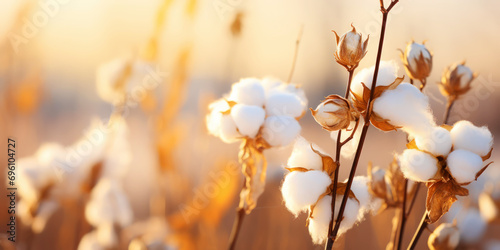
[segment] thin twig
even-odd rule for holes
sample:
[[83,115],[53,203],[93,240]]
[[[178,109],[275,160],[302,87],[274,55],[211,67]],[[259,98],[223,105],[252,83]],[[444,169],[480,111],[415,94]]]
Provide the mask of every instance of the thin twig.
[[418,192],[420,188],[421,184],[422,183],[418,182],[413,185],[416,185],[414,194],[413,195],[412,200],[409,207],[408,208],[407,212],[406,213],[406,217],[408,218],[412,210],[412,209],[414,206]]
[[237,213],[237,215],[231,232],[229,241],[229,245],[228,249],[231,250],[235,249],[235,247],[242,224],[246,213],[244,208],[238,208]]
[[292,63],[292,65],[287,81],[287,83],[290,83],[292,79],[293,74],[295,69],[296,62],[297,60],[299,47],[303,31],[303,25],[301,25],[298,36],[296,41],[294,55]]
[[413,250],[415,247],[422,233],[427,226],[427,213],[425,212],[422,218],[419,226],[408,248],[408,250]]
[[[342,218],[344,213],[348,197],[351,187],[356,171],[359,161],[368,130],[370,123],[369,119],[371,115],[372,109],[372,103],[377,80],[381,57],[384,40],[387,21],[388,14],[390,10],[398,1],[396,0],[391,2],[391,4],[387,10],[383,7],[383,3],[381,0],[382,23],[381,32],[378,49],[374,72],[372,83],[370,91],[370,97],[367,106],[367,110],[364,118],[364,123],[361,134],[360,139],[354,159],[346,186],[346,189],[342,199],[342,201],[337,218]],[[336,221],[335,226],[328,240],[334,242],[336,238],[341,224],[341,220],[340,219]]]
[[408,183],[408,179],[405,179],[404,191],[403,202],[401,208],[401,224],[399,232],[399,236],[397,248],[399,250],[401,249],[403,238],[406,220],[407,218],[406,210],[407,196]]
[[444,115],[444,119],[443,124],[447,124],[449,119],[450,112],[452,108],[454,103],[455,103],[456,98],[452,97],[451,97],[449,98],[448,99],[448,100],[445,113]]

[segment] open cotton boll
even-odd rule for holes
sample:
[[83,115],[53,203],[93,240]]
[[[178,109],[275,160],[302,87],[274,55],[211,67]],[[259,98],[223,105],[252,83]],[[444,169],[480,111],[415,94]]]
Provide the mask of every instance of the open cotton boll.
[[209,110],[211,111],[206,117],[206,124],[208,131],[210,134],[218,137],[220,136],[221,120],[223,115],[222,112],[226,111],[230,108],[226,100],[220,99],[209,105]]
[[298,97],[302,104],[304,109],[308,108],[307,107],[308,101],[305,94],[304,90],[298,85],[290,83],[291,84],[282,83],[284,84],[282,84],[275,89],[281,91],[282,91],[293,94]]
[[[392,84],[396,80],[398,71],[398,67],[395,61],[381,61],[380,63],[378,75],[377,80],[377,86],[386,86]],[[352,81],[351,87],[351,91],[359,95],[362,95],[364,87],[360,83],[364,83],[370,90],[371,88],[375,66],[371,66],[373,67],[363,69],[357,73],[354,77]]]
[[374,102],[373,111],[383,118],[388,119],[390,124],[402,127],[402,130],[414,136],[425,134],[426,135],[432,131],[436,125],[432,112],[431,112],[427,96],[420,92],[418,88],[409,83],[402,83],[392,90],[387,90],[378,98]]
[[104,250],[107,249],[99,244],[98,238],[97,231],[95,230],[84,235],[80,241],[78,246],[78,250]]
[[231,115],[224,115],[221,117],[220,132],[220,137],[224,142],[228,143],[232,143],[238,141],[241,137],[240,133],[238,131],[235,123]]
[[244,136],[247,136],[252,138],[256,136],[258,132],[264,121],[266,114],[264,110],[260,107],[240,104],[236,104],[231,110],[231,116],[233,119],[240,134]]
[[483,162],[481,157],[476,154],[466,150],[458,149],[450,153],[447,158],[447,164],[451,174],[456,181],[461,184],[471,182],[475,180],[476,173],[480,171],[482,167]]
[[264,124],[263,131],[263,137],[270,145],[274,147],[285,146],[289,144],[299,135],[301,128],[297,120],[289,116],[282,116],[271,116],[266,118]]
[[415,149],[406,149],[398,158],[400,163],[401,169],[406,178],[414,181],[421,182],[426,182],[435,176],[438,170],[438,163],[437,159],[426,153]]
[[487,228],[487,223],[482,218],[480,213],[477,209],[473,207],[469,207],[467,210],[460,214],[460,217],[457,218],[458,221],[457,226],[460,231],[460,240],[468,244],[472,244],[478,242],[481,238],[485,232]]
[[118,242],[118,237],[115,231],[113,223],[103,223],[97,227],[97,238],[100,245],[108,249],[117,246]]
[[[322,160],[321,156],[314,152],[311,147],[311,143],[305,139],[303,137],[299,136],[296,141],[292,152],[287,162],[287,166],[291,168],[299,168],[297,167],[304,168],[314,170],[322,170],[323,166]],[[318,146],[312,143],[312,147],[319,152],[324,153]]]
[[455,149],[462,149],[470,151],[479,155],[484,156],[488,154],[492,147],[493,143],[493,137],[491,133],[488,128],[484,126],[480,127],[475,126],[469,121],[462,120],[454,124],[454,125],[451,131],[451,135],[453,143]]
[[378,207],[375,207],[380,204],[373,202],[373,197],[369,191],[368,186],[369,179],[365,176],[356,176],[353,180],[351,188],[352,191],[358,200],[360,207],[360,211],[356,220],[360,221],[364,218],[365,214],[378,210]]
[[304,107],[300,99],[296,95],[289,93],[274,93],[267,98],[265,106],[267,115],[271,116],[282,115],[286,115],[291,116],[296,118],[301,116],[304,112]]
[[[362,130],[360,126],[356,130],[352,139],[343,146],[341,150],[341,156],[345,158],[349,159],[353,157],[357,149],[360,140],[361,132]],[[348,129],[342,129],[341,138],[342,141],[346,140],[351,134],[353,129],[355,125],[355,121],[352,121]],[[338,131],[332,131],[330,134],[331,139],[335,142],[337,141],[338,133]],[[361,116],[360,119],[360,124],[362,124],[364,120]]]
[[231,92],[229,98],[230,101],[234,101],[237,103],[242,104],[259,106],[263,106],[265,102],[265,91],[259,79],[251,78],[245,78],[234,84],[232,86]]
[[304,172],[294,171],[285,176],[281,191],[287,208],[296,216],[302,211],[307,209],[311,205],[312,205],[318,200],[319,196],[325,192],[327,188],[331,183],[331,179],[325,172],[319,171],[310,171]]
[[415,140],[416,144],[419,149],[429,152],[437,156],[444,156],[448,155],[452,147],[452,141],[450,132],[444,128],[440,127],[436,127],[432,129],[432,132],[427,135],[416,135]]

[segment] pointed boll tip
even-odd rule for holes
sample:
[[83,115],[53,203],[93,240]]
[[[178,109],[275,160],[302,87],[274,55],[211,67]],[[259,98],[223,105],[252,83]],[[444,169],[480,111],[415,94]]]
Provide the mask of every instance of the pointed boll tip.
[[356,32],[356,28],[354,26],[352,22],[351,24],[350,24],[352,28],[352,32]]

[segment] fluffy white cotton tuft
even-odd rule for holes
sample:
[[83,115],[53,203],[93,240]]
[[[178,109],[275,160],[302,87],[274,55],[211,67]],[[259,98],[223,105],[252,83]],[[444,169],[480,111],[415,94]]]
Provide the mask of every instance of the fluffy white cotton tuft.
[[[341,156],[345,158],[349,159],[353,157],[357,149],[360,139],[362,128],[361,130],[361,125],[357,127],[359,128],[355,131],[353,138],[342,147],[341,152]],[[353,120],[347,130],[346,129],[340,130],[342,131],[341,136],[341,140],[344,141],[350,136],[355,125],[355,123]],[[337,141],[338,133],[338,131],[332,131],[330,134],[331,139],[335,142]],[[361,123],[362,125],[364,120],[361,116],[360,119],[360,125]]]
[[453,224],[447,223],[442,223],[432,232],[428,239],[428,245],[430,249],[440,249],[435,247],[443,246],[442,243],[447,243],[447,248],[443,249],[456,249],[459,243],[460,237],[460,233],[458,229]]
[[[311,143],[302,137],[299,136],[296,141],[291,155],[288,160],[287,166],[291,168],[295,168],[299,167],[314,170],[322,170],[323,165],[321,156],[314,152],[311,147]],[[312,147],[316,150],[324,154],[322,150],[316,145],[312,143]]]
[[304,172],[294,171],[285,176],[281,191],[287,208],[296,216],[302,211],[306,210],[309,206],[314,204],[318,200],[319,196],[325,192],[327,188],[331,183],[330,177],[325,172],[319,171],[310,171]]
[[263,130],[263,138],[272,146],[277,147],[281,146],[285,146],[289,144],[299,135],[301,128],[298,122],[293,117],[287,116],[270,116],[265,119]]
[[274,93],[267,98],[265,106],[267,115],[271,116],[282,115],[286,115],[291,116],[296,118],[301,116],[304,112],[304,108],[300,99],[296,95],[289,93]]
[[206,117],[206,123],[209,133],[215,136],[219,137],[220,135],[221,123],[221,119],[223,115],[222,112],[227,111],[229,108],[228,102],[222,99],[220,99],[210,104],[209,107],[210,112]]
[[351,189],[354,194],[359,202],[360,208],[357,220],[360,221],[364,218],[365,214],[373,212],[378,210],[379,203],[373,202],[373,197],[369,191],[368,186],[369,179],[365,176],[355,176],[351,188]]
[[242,104],[259,106],[263,106],[265,102],[265,91],[259,79],[251,78],[246,78],[239,81],[239,82],[232,85],[232,89],[229,98],[229,100],[237,102],[238,104]]
[[231,110],[231,116],[233,119],[240,134],[244,136],[247,136],[252,138],[256,136],[258,132],[264,121],[266,114],[263,108],[256,106],[246,105],[240,104],[236,104]]
[[[398,67],[395,61],[381,61],[380,63],[378,75],[377,80],[377,86],[385,86],[389,85],[394,82],[397,77]],[[356,74],[352,80],[351,89],[353,92],[359,95],[362,95],[363,89],[362,83],[364,83],[370,90],[371,88],[375,66],[371,66],[373,67],[363,69]]]
[[222,115],[220,119],[220,137],[224,142],[228,143],[232,143],[238,141],[241,136],[238,131],[236,125],[234,121],[230,115]]
[[421,182],[425,182],[434,177],[438,170],[438,163],[437,159],[430,155],[424,152],[414,149],[406,149],[398,158],[400,163],[401,169],[406,178],[414,181]]
[[470,151],[479,155],[484,156],[488,154],[492,147],[493,143],[493,136],[486,126],[480,127],[474,126],[471,122],[463,120],[455,123],[451,131],[452,140],[455,149],[462,149]]
[[458,149],[450,153],[447,158],[447,164],[451,174],[458,183],[462,184],[471,182],[475,180],[476,173],[480,171],[482,167],[483,162],[481,157],[476,154],[466,150]]
[[416,144],[419,149],[429,152],[437,156],[445,156],[449,154],[452,147],[452,142],[451,135],[449,131],[441,127],[436,127],[427,135],[418,135],[415,139]]
[[460,240],[468,244],[472,244],[477,242],[482,237],[485,232],[487,227],[487,223],[483,220],[480,213],[477,209],[473,207],[469,207],[467,210],[460,214],[460,218],[457,218],[458,221],[457,226],[460,231]]
[[378,98],[374,102],[373,110],[384,119],[388,119],[390,123],[396,126],[401,126],[403,130],[415,137],[419,135],[427,135],[436,126],[433,115],[430,109],[428,98],[414,86],[409,83],[402,83],[395,89],[386,91]]

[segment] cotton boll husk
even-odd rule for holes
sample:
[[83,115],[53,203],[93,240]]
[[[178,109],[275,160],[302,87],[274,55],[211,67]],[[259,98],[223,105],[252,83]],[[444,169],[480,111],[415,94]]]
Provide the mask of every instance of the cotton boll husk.
[[488,154],[492,147],[493,143],[493,137],[491,133],[487,127],[478,127],[474,126],[471,122],[463,120],[455,123],[451,131],[452,140],[455,149],[462,149],[470,151],[479,155],[480,156],[484,156]]
[[427,135],[418,135],[415,137],[415,141],[418,148],[425,151],[437,156],[445,156],[449,154],[452,147],[452,141],[450,132],[444,128],[440,127],[436,127],[432,129],[432,132]]
[[319,171],[310,171],[304,172],[294,171],[285,176],[281,191],[287,208],[296,216],[302,211],[307,209],[311,205],[312,205],[318,200],[319,196],[325,192],[327,188],[331,183],[330,177],[325,172]]
[[253,105],[258,106],[263,106],[265,102],[265,91],[259,79],[251,78],[245,78],[234,84],[232,86],[231,92],[229,96],[229,101],[234,101],[239,104]]
[[434,177],[438,170],[437,163],[438,163],[437,159],[430,155],[424,152],[414,149],[406,149],[398,158],[400,163],[401,169],[406,178],[419,182],[425,182]]
[[238,141],[241,137],[241,136],[238,131],[235,123],[231,115],[224,115],[221,117],[220,130],[220,137],[224,142],[228,143],[232,143]]
[[[376,86],[386,86],[392,84],[396,80],[398,71],[398,67],[395,61],[381,61],[380,63]],[[375,66],[371,66],[373,67],[363,69],[357,73],[354,77],[352,81],[351,87],[351,91],[357,94],[362,96],[363,90],[364,89],[361,83],[364,83],[370,90],[371,88]]]
[[301,116],[304,111],[304,107],[300,99],[296,95],[289,93],[274,93],[267,98],[265,106],[266,108],[266,112],[268,116],[285,115],[291,116],[296,118]]
[[460,231],[460,240],[468,244],[472,244],[478,242],[482,237],[487,228],[487,224],[482,218],[480,213],[477,209],[473,207],[469,207],[467,210],[460,214],[460,218],[457,218],[458,222],[457,225]]
[[113,223],[103,223],[97,227],[97,238],[100,245],[108,249],[117,246],[118,242],[118,238],[115,231]]
[[240,134],[247,137],[254,138],[257,134],[264,121],[266,114],[263,108],[256,106],[246,105],[240,104],[236,104],[231,110],[231,116],[233,119]]
[[416,137],[419,135],[428,135],[436,126],[433,115],[430,109],[428,98],[416,87],[409,83],[402,83],[394,89],[385,91],[381,96],[374,101],[373,111],[383,118],[388,119],[390,124],[402,127],[401,129],[410,134]]
[[447,158],[447,164],[451,174],[456,181],[461,184],[471,182],[475,180],[476,173],[480,171],[482,167],[483,162],[481,157],[476,154],[466,150],[458,149],[450,153]]
[[[361,126],[358,126],[358,128],[355,132],[353,138],[342,147],[341,152],[341,156],[347,159],[349,159],[353,157],[357,149],[360,140],[361,132],[362,131]],[[346,129],[340,130],[342,131],[341,136],[341,140],[344,141],[350,136],[355,125],[355,123],[353,120],[347,130]],[[331,139],[336,143],[338,135],[338,131],[332,131],[330,134]],[[360,117],[360,119],[359,123],[362,124],[364,120],[364,119]]]
[[[315,244],[323,244],[326,240],[327,235],[332,213],[331,206],[331,196],[326,196],[320,200],[314,210],[312,217],[309,222],[309,232]],[[359,206],[358,202],[354,200],[349,198],[347,201],[346,206],[344,212],[344,217],[342,221],[338,232],[338,236],[342,235],[348,230],[353,227],[357,220],[358,215],[359,211]],[[335,206],[335,211],[339,211],[342,199],[343,196],[337,194]]]
[[302,137],[300,135],[295,142],[293,150],[287,162],[287,166],[291,168],[304,168],[312,170],[322,170],[323,166],[322,160],[321,156],[314,152],[312,148],[317,151],[321,152],[323,155],[323,151],[317,145],[313,144],[311,149],[311,143]]
[[298,122],[293,117],[287,116],[270,116],[265,119],[263,130],[263,137],[270,145],[274,147],[285,146],[289,144],[299,135],[301,128]]
[[84,235],[80,241],[78,246],[78,250],[105,250],[106,248],[100,245],[99,240],[98,242],[97,231],[95,230]]
[[496,219],[499,215],[499,211],[494,201],[489,194],[485,193],[481,193],[478,199],[479,209],[482,217],[485,221],[490,222]]

